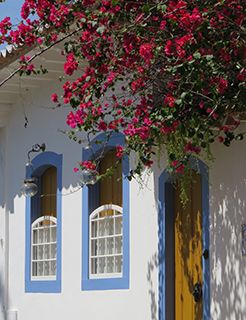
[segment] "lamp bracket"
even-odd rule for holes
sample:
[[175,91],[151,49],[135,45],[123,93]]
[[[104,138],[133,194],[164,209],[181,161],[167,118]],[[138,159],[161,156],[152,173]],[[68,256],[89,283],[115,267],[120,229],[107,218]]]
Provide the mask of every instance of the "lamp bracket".
[[46,147],[45,143],[41,143],[43,144],[36,144],[32,146],[31,150],[28,151],[28,160],[30,163],[30,154],[32,153],[36,153],[42,151],[43,153],[46,149]]

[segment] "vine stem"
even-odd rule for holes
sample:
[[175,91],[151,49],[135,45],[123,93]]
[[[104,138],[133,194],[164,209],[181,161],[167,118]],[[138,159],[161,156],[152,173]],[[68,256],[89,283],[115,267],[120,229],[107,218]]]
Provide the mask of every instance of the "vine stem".
[[[71,32],[48,46],[36,53],[31,57],[30,58],[27,62],[28,63],[32,62],[35,59],[53,47],[58,44],[70,37],[72,36],[83,29],[81,26],[80,28],[78,28],[72,32]],[[22,68],[22,66],[21,66],[14,71],[6,78],[0,82],[0,87],[1,87],[8,81],[16,75]]]

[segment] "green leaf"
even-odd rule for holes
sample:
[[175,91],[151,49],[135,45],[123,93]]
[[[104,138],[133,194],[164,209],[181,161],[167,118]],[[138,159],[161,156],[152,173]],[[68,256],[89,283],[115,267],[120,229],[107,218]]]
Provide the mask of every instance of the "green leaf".
[[142,8],[143,12],[147,14],[148,14],[150,10],[150,6],[147,4],[145,4]]
[[186,96],[188,92],[183,92],[181,95],[181,99],[184,99]]
[[167,8],[167,5],[163,5],[159,4],[157,7],[157,10],[162,11],[160,12],[165,13]]
[[194,58],[198,60],[199,59],[201,58],[201,54],[199,52],[195,52],[193,55]]
[[175,102],[177,105],[181,105],[182,103],[182,99],[176,99]]
[[96,31],[98,32],[96,33],[103,34],[105,30],[105,26],[101,26],[99,27],[98,27]]

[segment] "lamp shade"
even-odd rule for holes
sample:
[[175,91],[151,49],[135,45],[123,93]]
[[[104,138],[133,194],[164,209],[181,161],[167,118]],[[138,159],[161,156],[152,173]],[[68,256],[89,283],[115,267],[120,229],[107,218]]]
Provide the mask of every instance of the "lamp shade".
[[27,197],[32,197],[36,195],[38,191],[38,187],[36,183],[35,184],[36,180],[34,179],[26,179],[25,178],[24,183],[21,188],[21,194]]
[[92,185],[96,183],[97,181],[97,175],[98,175],[97,171],[93,170],[85,169],[83,169],[81,173],[81,178],[80,180],[82,185]]

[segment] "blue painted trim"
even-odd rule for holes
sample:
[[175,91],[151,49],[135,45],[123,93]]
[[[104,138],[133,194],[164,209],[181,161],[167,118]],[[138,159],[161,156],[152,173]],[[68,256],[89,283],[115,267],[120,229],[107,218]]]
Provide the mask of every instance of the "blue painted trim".
[[[34,170],[32,176],[40,176],[48,166],[55,166],[57,169],[57,271],[56,280],[47,280],[41,281],[31,280],[31,225],[32,221],[31,216],[32,215],[31,208],[31,198],[26,198],[26,230],[25,249],[26,247],[25,256],[25,292],[52,293],[57,293],[61,292],[61,257],[62,253],[61,250],[62,228],[61,224],[62,222],[61,218],[62,212],[62,201],[61,197],[62,187],[62,155],[57,154],[53,152],[44,152],[36,156],[32,161]],[[31,177],[31,172],[26,172],[27,178]]]
[[[89,189],[87,186],[83,187],[82,196],[82,282],[81,284],[82,290],[99,290],[122,289],[129,289],[129,198],[130,194],[129,187],[129,181],[126,177],[129,172],[129,161],[128,157],[123,157],[122,168],[123,186],[122,190],[123,194],[123,276],[119,278],[93,279],[89,279],[89,214],[91,213],[89,210]],[[82,156],[83,161],[91,159],[97,154],[102,151],[103,144],[106,140],[106,134],[101,134],[92,141],[92,149],[84,149]],[[123,134],[118,133],[114,133],[107,142],[107,149],[115,148],[116,145],[124,145],[125,138]],[[98,143],[99,140],[103,143]]]
[[[159,268],[159,295],[158,308],[159,320],[169,320],[166,316],[166,298],[168,294],[165,275],[166,273],[166,266],[167,260],[165,242],[166,237],[167,215],[164,213],[167,213],[165,201],[165,193],[166,183],[171,182],[171,176],[166,170],[159,176],[158,211],[158,246]],[[203,235],[203,249],[209,249],[209,179],[208,168],[200,159],[192,159],[191,163],[191,167],[197,171],[201,175],[202,185],[202,199],[203,219],[202,223]],[[203,259],[203,307],[203,320],[211,320],[210,309],[210,270],[209,259]]]

